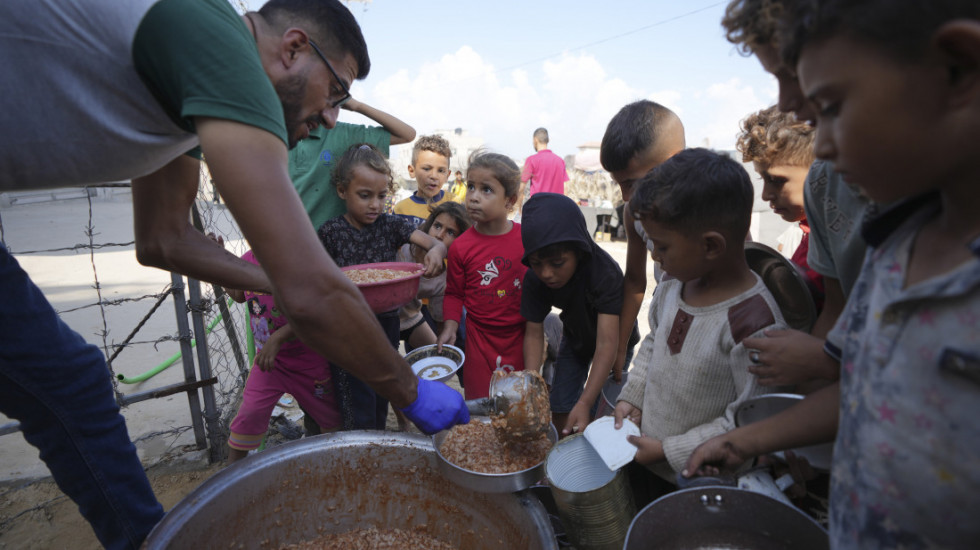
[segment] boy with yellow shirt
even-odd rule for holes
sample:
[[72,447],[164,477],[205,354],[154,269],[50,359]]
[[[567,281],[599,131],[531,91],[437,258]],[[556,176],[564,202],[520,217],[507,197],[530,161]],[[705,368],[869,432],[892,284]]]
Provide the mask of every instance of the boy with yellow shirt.
[[412,162],[408,167],[409,175],[417,180],[417,191],[394,205],[393,214],[409,217],[415,222],[416,227],[420,226],[428,217],[433,207],[448,201],[454,200],[454,196],[443,189],[451,174],[449,166],[451,151],[448,141],[439,135],[420,136],[413,147]]

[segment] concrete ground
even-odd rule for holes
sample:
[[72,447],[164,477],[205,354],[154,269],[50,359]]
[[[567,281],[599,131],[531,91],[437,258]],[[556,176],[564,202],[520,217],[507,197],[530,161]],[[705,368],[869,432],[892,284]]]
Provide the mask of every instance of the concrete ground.
[[[168,272],[138,265],[132,245],[110,246],[95,249],[57,250],[89,243],[89,231],[95,244],[128,243],[134,239],[130,196],[127,190],[101,190],[90,202],[84,198],[9,205],[0,208],[3,239],[20,263],[46,295],[67,323],[90,342],[106,349],[123,340],[147,315],[155,300],[154,296],[164,291],[171,280]],[[186,446],[193,444],[187,398],[183,393],[126,406],[123,411],[131,437],[136,442],[141,457],[148,466],[166,457],[182,456],[191,460],[202,460],[202,452],[186,453]],[[142,343],[125,349],[113,363],[113,371],[130,377],[144,372],[163,362],[179,350],[178,343],[169,339],[156,342],[161,337],[171,337],[177,333],[173,303],[168,299],[147,321],[133,340]],[[19,432],[0,436],[0,481],[40,478],[49,474],[35,449],[26,443]],[[787,224],[767,212],[758,213],[753,224],[753,238],[771,246]],[[119,384],[120,392],[128,394],[182,381],[183,375],[179,362],[147,382],[134,385]],[[598,244],[625,266],[626,242],[609,240],[608,236]],[[127,300],[147,296],[151,297],[104,308],[90,307],[101,299],[94,286],[97,278],[102,300]],[[647,333],[646,308],[649,303],[649,296],[639,317],[641,333]],[[648,263],[648,291],[654,287],[652,263]],[[231,224],[229,216],[214,216],[217,224]],[[225,243],[231,250],[239,250],[245,245],[239,242]],[[0,415],[0,426],[9,420]],[[220,214],[222,206],[213,210]]]

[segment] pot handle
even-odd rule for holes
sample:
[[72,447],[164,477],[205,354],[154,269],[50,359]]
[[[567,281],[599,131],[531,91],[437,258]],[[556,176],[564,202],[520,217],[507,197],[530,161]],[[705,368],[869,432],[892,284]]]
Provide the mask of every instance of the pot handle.
[[716,476],[699,476],[687,478],[678,473],[676,476],[677,485],[679,489],[683,489],[699,487],[722,486],[733,487],[737,486],[737,481],[736,477],[728,475]]
[[466,400],[465,403],[470,414],[478,416],[488,416],[494,411],[493,406],[493,401],[488,398],[481,398],[477,399]]

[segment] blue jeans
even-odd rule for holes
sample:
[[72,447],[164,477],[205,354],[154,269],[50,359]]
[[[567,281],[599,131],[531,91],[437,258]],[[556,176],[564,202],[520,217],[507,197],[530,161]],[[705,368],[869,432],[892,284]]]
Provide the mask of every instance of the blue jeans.
[[24,438],[38,450],[59,488],[77,504],[81,513],[91,525],[101,544],[110,549],[138,548],[152,528],[163,517],[163,510],[153,493],[117,405],[104,355],[97,347],[89,344],[62,321],[44,296],[0,243],[0,412],[20,422]]
[[[574,353],[569,342],[570,338],[563,337],[555,364],[555,372],[550,395],[550,404],[552,412],[560,414],[569,413],[582,395],[592,361],[592,357],[583,358]],[[634,353],[634,346],[629,346],[622,371],[627,371]],[[594,416],[602,395],[600,394],[589,412]]]

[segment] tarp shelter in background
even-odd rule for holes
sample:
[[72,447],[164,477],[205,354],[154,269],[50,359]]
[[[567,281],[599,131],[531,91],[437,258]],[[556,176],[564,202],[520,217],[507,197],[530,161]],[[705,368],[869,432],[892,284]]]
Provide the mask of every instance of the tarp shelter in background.
[[619,187],[602,167],[599,160],[600,142],[591,141],[578,146],[579,152],[564,159],[570,180],[565,185],[565,194],[581,205],[589,229],[593,235],[597,229],[616,235],[620,221],[614,210],[624,203]]

